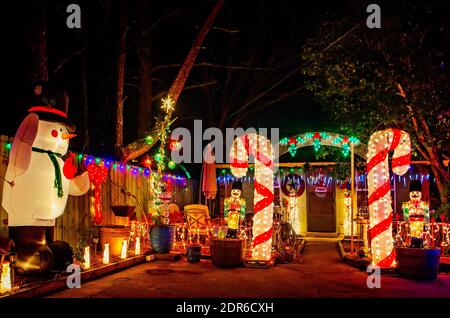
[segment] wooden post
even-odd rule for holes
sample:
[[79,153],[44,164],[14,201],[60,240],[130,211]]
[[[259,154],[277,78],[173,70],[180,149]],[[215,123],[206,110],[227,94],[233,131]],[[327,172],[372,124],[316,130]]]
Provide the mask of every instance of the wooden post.
[[354,250],[354,244],[353,240],[354,232],[353,220],[355,203],[356,203],[355,191],[356,187],[355,186],[355,182],[354,153],[354,145],[355,144],[351,143],[351,197],[352,203],[350,220],[351,222],[351,236],[350,253],[353,254]]

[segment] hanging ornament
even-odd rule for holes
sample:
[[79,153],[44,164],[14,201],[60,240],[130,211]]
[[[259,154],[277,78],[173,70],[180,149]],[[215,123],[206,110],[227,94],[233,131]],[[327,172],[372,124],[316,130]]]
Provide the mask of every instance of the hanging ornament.
[[175,168],[176,167],[176,163],[174,161],[170,160],[168,163],[169,170],[170,168],[171,170]]
[[171,140],[169,143],[169,146],[170,150],[175,151],[177,151],[181,149],[181,143],[179,141],[175,140]]
[[154,158],[157,162],[161,162],[163,160],[163,156],[159,153],[156,153]]
[[148,168],[150,168],[152,163],[151,159],[147,156],[147,157],[144,161],[144,166]]
[[153,144],[154,138],[150,135],[149,135],[145,137],[145,140],[147,144]]

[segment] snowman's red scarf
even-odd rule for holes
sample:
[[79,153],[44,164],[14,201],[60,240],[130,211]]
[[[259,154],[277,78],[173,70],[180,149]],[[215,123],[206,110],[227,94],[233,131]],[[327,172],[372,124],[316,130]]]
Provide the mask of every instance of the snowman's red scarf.
[[54,184],[54,188],[56,188],[58,197],[59,198],[63,197],[62,179],[60,167],[56,157],[62,158],[61,157],[63,156],[61,154],[53,152],[49,150],[44,150],[39,148],[33,147],[32,146],[32,150],[35,152],[42,153],[46,153],[49,157],[53,165],[55,174]]

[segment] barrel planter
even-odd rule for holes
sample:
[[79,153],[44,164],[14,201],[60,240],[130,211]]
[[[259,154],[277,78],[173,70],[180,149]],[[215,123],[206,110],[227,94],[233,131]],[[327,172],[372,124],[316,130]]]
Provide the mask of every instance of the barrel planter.
[[154,253],[162,254],[169,253],[172,248],[174,242],[175,228],[173,225],[167,225],[165,226],[155,226],[151,227],[149,235],[150,235],[150,242]]
[[111,225],[107,226],[99,226],[98,229],[101,248],[103,248],[107,242],[109,245],[109,252],[111,257],[119,257],[121,254],[122,246],[122,242],[129,239],[130,235],[130,227],[118,225]]
[[421,279],[431,280],[436,279],[439,272],[439,264],[441,252],[439,248],[422,249],[424,248],[414,248],[396,247],[396,257],[398,273],[402,276]]
[[243,263],[244,247],[244,239],[220,239],[216,238],[211,240],[211,247],[210,245],[212,263],[216,266],[223,267],[228,267],[239,266]]
[[200,261],[201,255],[201,247],[203,247],[199,244],[191,243],[193,244],[186,244],[186,253],[187,261],[190,263],[195,263]]

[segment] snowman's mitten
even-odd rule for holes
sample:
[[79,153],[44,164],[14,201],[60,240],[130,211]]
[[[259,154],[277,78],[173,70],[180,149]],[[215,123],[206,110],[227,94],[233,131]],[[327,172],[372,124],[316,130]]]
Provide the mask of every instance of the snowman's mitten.
[[84,172],[84,173],[70,180],[70,183],[69,194],[73,196],[79,196],[83,195],[89,190],[90,186],[90,184],[88,172]]

